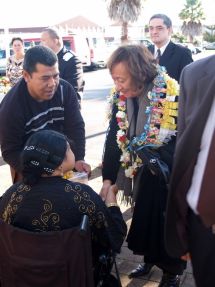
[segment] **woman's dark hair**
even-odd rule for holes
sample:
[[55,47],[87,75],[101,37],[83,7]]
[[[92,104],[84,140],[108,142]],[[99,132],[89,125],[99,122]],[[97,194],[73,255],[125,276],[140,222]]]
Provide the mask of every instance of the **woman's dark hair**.
[[111,73],[116,64],[124,63],[127,67],[133,81],[133,84],[141,90],[143,89],[145,84],[152,82],[155,77],[157,73],[156,67],[154,59],[152,55],[146,47],[142,45],[134,45],[128,44],[130,45],[123,45],[119,47],[113,52],[108,61],[107,66]]
[[30,136],[25,145],[23,150],[21,154],[22,170],[23,178],[24,183],[31,185],[37,182],[43,173],[44,174],[51,175],[54,171],[63,161],[65,157],[67,148],[67,138],[62,134],[58,132],[51,130],[43,130],[37,132]]
[[19,37],[14,37],[13,39],[12,37],[11,44],[12,46],[15,41],[20,41],[23,45],[24,43],[23,39],[22,39]]
[[23,64],[23,69],[29,73],[30,74],[36,71],[36,66],[37,64],[41,64],[49,67],[54,66],[57,62],[58,60],[56,55],[50,48],[43,46],[39,45],[28,49],[26,53],[25,52],[25,56]]

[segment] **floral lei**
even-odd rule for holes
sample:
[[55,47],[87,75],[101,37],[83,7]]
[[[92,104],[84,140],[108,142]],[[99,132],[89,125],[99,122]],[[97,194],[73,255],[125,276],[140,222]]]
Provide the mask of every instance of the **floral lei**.
[[[125,170],[126,177],[133,178],[136,173],[138,168],[142,166],[142,161],[136,154],[134,158],[131,156],[135,148],[140,148],[146,145],[155,146],[159,146],[166,143],[170,140],[171,136],[176,134],[176,120],[178,113],[178,104],[179,86],[177,81],[168,76],[164,67],[157,66],[158,73],[153,82],[154,85],[151,91],[148,92],[148,97],[151,103],[146,108],[145,112],[147,116],[147,120],[144,126],[143,132],[140,136],[134,137],[131,142],[127,137],[128,127],[129,125],[126,110],[126,98],[122,95],[120,95],[113,89],[108,99],[110,110],[112,110],[113,103],[117,106],[118,110],[116,117],[119,129],[116,137],[118,145],[122,152],[120,160],[122,166]],[[110,120],[111,112],[108,117]]]

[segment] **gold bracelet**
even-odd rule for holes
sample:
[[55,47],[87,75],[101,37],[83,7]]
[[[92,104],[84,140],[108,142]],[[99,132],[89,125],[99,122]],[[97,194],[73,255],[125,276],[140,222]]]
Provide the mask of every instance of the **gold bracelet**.
[[111,203],[107,203],[106,206],[109,207],[115,207],[113,206],[118,207],[120,206],[116,203],[114,202],[113,202]]

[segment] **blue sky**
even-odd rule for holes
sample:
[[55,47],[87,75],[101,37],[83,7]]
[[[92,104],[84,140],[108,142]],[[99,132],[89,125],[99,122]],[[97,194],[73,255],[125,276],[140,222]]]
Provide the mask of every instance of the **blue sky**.
[[[11,1],[4,0],[1,4],[1,8],[0,27],[4,27],[8,26],[13,27],[21,27],[50,25],[50,26],[62,21],[67,20],[73,17],[82,14],[100,25],[109,22],[106,9],[106,4],[104,0],[60,0],[58,5],[57,1],[49,0],[39,0],[35,1],[29,0],[9,0]],[[174,24],[180,23],[178,18],[178,14],[182,8],[186,0],[147,0],[143,3],[145,8],[140,20],[147,24],[151,15],[155,13],[164,13],[170,16]],[[214,15],[214,11],[212,8],[214,4],[214,0],[201,0],[207,17],[207,22],[210,24],[215,24]],[[1,12],[5,10],[5,14]]]

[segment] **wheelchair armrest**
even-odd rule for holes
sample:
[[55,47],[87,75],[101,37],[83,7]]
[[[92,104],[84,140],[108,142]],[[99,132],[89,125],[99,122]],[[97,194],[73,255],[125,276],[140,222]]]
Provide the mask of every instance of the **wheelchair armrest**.
[[80,232],[83,233],[87,233],[89,228],[89,220],[88,215],[84,214],[80,225]]

